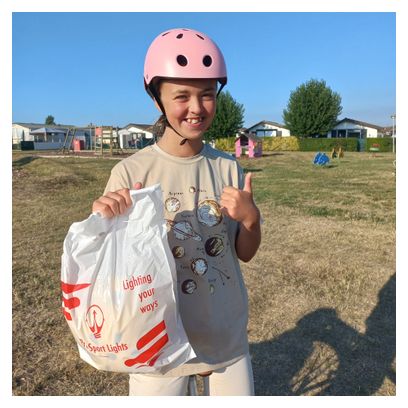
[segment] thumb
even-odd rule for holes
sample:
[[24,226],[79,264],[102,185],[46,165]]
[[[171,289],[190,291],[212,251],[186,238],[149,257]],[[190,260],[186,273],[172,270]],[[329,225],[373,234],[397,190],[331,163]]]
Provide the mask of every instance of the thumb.
[[133,186],[134,189],[137,190],[142,188],[142,183],[140,182],[136,182]]
[[245,177],[245,179],[243,191],[247,191],[246,192],[252,193],[252,183],[251,176],[252,178],[252,173],[248,173]]

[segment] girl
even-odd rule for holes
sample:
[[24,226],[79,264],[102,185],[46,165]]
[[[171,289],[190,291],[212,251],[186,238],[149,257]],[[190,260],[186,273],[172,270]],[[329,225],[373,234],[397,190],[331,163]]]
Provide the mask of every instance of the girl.
[[197,357],[163,375],[130,374],[130,395],[186,395],[188,376],[194,374],[210,375],[209,380],[210,395],[254,395],[253,378],[248,348],[247,329],[248,311],[247,296],[238,259],[247,262],[255,255],[261,241],[260,214],[253,200],[250,172],[244,179],[242,169],[234,158],[203,143],[204,132],[209,128],[215,115],[217,95],[228,80],[223,56],[216,44],[205,34],[189,29],[173,29],[160,34],[151,44],[146,55],[144,71],[145,88],[162,114],[159,122],[164,130],[158,142],[121,161],[113,168],[103,196],[94,202],[92,210],[108,217],[124,213],[131,204],[129,188],[140,189],[160,182],[164,197],[165,215],[169,229],[168,240],[176,262],[179,309],[186,332]]

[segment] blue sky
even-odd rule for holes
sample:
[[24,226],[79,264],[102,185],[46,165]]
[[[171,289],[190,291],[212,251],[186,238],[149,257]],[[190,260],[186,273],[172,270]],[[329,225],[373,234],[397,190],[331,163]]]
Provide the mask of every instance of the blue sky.
[[287,104],[291,91],[311,78],[323,79],[330,88],[341,95],[343,111],[339,118],[347,117],[379,125],[392,125],[391,115],[396,111],[396,70],[395,13],[350,12],[308,13],[291,12],[233,13],[198,12],[190,13],[13,13],[12,30],[13,122],[28,122],[43,123],[47,115],[53,115],[57,123],[81,126],[89,124],[124,126],[130,123],[153,123],[159,115],[143,88],[143,68],[144,56],[151,41],[161,32],[173,27],[190,27],[206,33],[215,40],[223,52],[227,63],[228,75],[227,90],[245,107],[244,126],[250,126],[263,119],[283,123],[282,112]]

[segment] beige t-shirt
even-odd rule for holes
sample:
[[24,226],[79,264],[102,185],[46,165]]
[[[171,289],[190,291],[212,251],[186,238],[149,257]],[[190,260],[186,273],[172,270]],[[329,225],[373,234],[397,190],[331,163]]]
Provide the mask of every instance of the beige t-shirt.
[[161,150],[156,144],[145,148],[120,162],[113,168],[104,193],[132,187],[136,182],[141,182],[145,188],[160,182],[163,193],[165,212],[168,228],[168,241],[176,262],[177,274],[177,288],[180,314],[188,337],[197,357],[183,365],[168,372],[165,376],[177,376],[193,374],[226,366],[237,360],[248,352],[247,328],[248,314],[248,305],[247,294],[235,249],[235,240],[239,227],[238,223],[221,214],[219,202],[224,186],[231,186],[243,189],[243,172],[236,159],[205,144],[199,155],[187,158],[174,157]]

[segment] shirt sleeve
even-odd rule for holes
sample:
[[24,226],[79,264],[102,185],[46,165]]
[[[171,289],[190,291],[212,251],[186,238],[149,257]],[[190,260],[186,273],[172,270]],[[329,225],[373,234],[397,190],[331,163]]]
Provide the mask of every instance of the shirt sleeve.
[[109,192],[114,192],[121,189],[126,188],[131,188],[129,179],[126,172],[120,169],[121,168],[117,165],[111,170],[111,174],[104,191],[104,195]]

